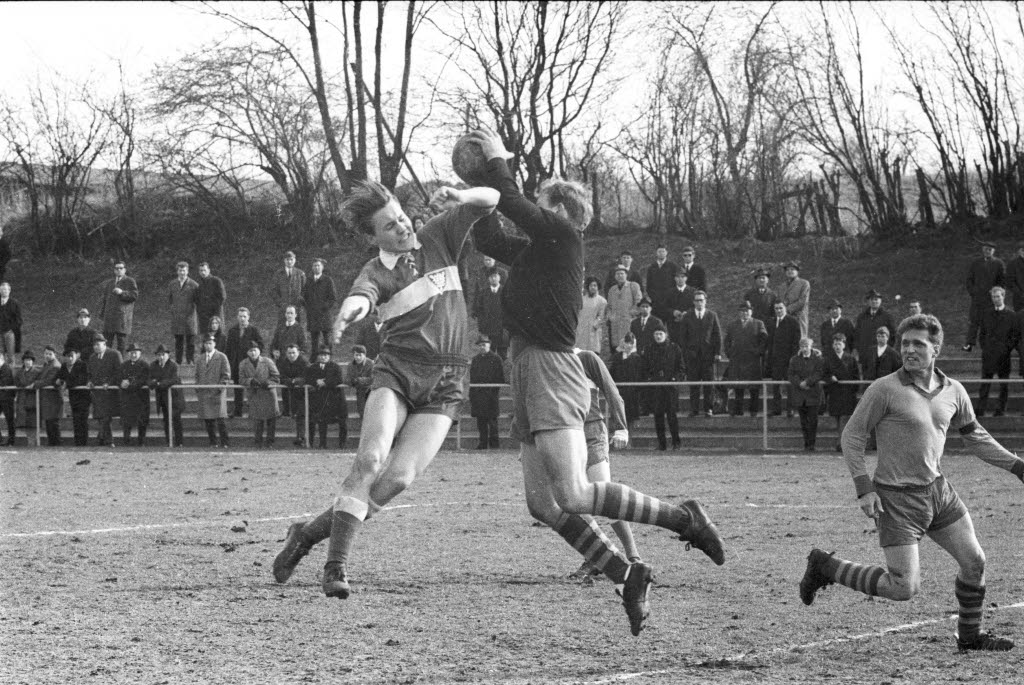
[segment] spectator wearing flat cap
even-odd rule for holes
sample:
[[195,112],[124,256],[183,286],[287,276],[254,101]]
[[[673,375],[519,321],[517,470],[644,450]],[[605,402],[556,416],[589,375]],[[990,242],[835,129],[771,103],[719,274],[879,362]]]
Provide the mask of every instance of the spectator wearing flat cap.
[[758,268],[753,275],[756,284],[744,294],[743,299],[751,304],[752,312],[752,318],[765,323],[775,316],[773,307],[778,298],[774,290],[769,287],[770,272],[766,269]]
[[624,270],[625,281],[636,283],[642,292],[643,282],[640,272],[632,267],[633,260],[633,256],[631,252],[627,250],[621,253],[618,259],[609,270],[605,280],[604,289],[606,294],[610,291],[612,286],[618,282],[616,273],[621,266]]
[[[768,336],[764,361],[765,365],[764,376],[776,381],[788,381],[788,363],[799,349],[800,333],[799,323],[796,318],[788,314],[785,303],[781,299],[774,304],[774,317],[765,323]],[[782,386],[777,384],[773,386],[773,400],[771,413],[776,416],[782,414]],[[793,412],[787,394],[786,414],[791,417]]]
[[[680,324],[680,337],[675,341],[682,351],[686,380],[692,382],[714,380],[714,364],[720,357],[722,349],[722,332],[717,313],[707,308],[707,293],[699,290],[695,295],[693,309],[685,313]],[[692,385],[689,389],[690,399],[690,415],[695,416],[702,410],[707,417],[713,414],[715,387],[711,386]]]
[[971,351],[977,340],[983,314],[992,309],[991,288],[998,286],[1005,287],[1006,270],[1004,262],[994,256],[996,248],[994,242],[984,241],[981,245],[981,256],[973,260],[969,266],[964,284],[970,299],[968,328],[963,351]]
[[270,355],[275,362],[280,361],[289,345],[296,344],[301,354],[308,354],[309,347],[307,343],[307,333],[297,321],[297,310],[292,304],[285,308],[285,321],[276,327],[270,346]]
[[[203,388],[196,390],[198,405],[198,415],[205,425],[211,447],[218,447],[218,434],[220,439],[219,446],[226,449],[229,445],[229,441],[226,422],[227,414],[227,389]],[[216,337],[212,334],[206,334],[202,341],[202,350],[196,361],[195,384],[208,386],[227,385],[232,383],[232,372],[230,362],[224,353],[216,349]]]
[[170,359],[169,350],[161,343],[154,351],[154,360],[150,366],[150,386],[155,390],[158,412],[163,418],[163,423],[165,442],[177,447],[183,446],[183,429],[182,416],[185,402],[183,390],[179,386],[181,382],[178,364]]
[[891,314],[882,307],[882,297],[880,293],[871,288],[865,296],[866,307],[857,317],[855,324],[855,353],[861,368],[861,376],[865,379],[876,379],[875,373],[876,345],[876,334],[879,327],[884,327],[888,329],[890,342],[895,339],[896,331],[895,323]]
[[780,293],[780,299],[785,303],[787,313],[797,319],[800,326],[801,337],[807,337],[809,328],[809,321],[808,317],[811,288],[808,281],[799,277],[800,266],[797,262],[791,261],[784,265],[786,280]]
[[[261,344],[253,340],[248,346],[247,357],[240,365],[238,382],[246,388],[249,419],[253,421],[255,447],[274,447],[276,435],[276,420],[280,413],[277,385],[280,381],[280,374],[273,360],[261,354]],[[264,441],[264,428],[267,436]]]
[[[980,342],[982,353],[982,379],[990,379],[997,375],[1000,379],[1008,379],[1011,371],[1011,359],[1012,351],[1017,348],[1022,335],[1016,313],[1010,310],[1005,304],[1005,289],[1000,286],[994,286],[990,295],[993,304],[993,308],[983,313],[980,329]],[[983,416],[987,410],[988,397],[991,383],[982,383],[979,387],[979,393],[976,411],[977,416]],[[1005,413],[1008,397],[1008,384],[1000,383],[999,399],[994,416],[1001,416]]]
[[86,446],[88,442],[88,426],[89,410],[91,403],[91,395],[88,389],[82,388],[88,385],[88,374],[86,361],[82,359],[80,349],[73,347],[66,347],[63,353],[64,362],[61,366],[58,375],[57,382],[59,386],[66,389],[72,417],[73,435],[74,446]]
[[693,310],[694,306],[694,299],[698,290],[688,285],[688,275],[681,267],[676,273],[674,277],[676,287],[668,297],[667,308],[670,313],[669,319],[665,321],[669,337],[674,342],[681,345],[682,325],[685,314]]
[[180,260],[176,265],[176,277],[167,284],[167,299],[169,308],[171,333],[175,341],[175,362],[180,365],[184,361],[191,365],[194,361],[195,339],[197,332],[196,301],[199,284],[189,276],[189,263]]
[[198,333],[202,335],[210,331],[210,322],[213,317],[219,317],[222,322],[225,314],[223,308],[226,298],[226,290],[222,279],[212,275],[209,262],[199,262],[198,269],[199,278],[195,280],[198,284],[195,300]]
[[[248,349],[252,342],[257,342],[262,347],[264,342],[259,329],[250,323],[250,310],[245,307],[241,307],[236,311],[237,323],[229,329],[227,339],[225,352],[230,364],[232,380],[239,385],[239,369],[242,362],[246,359]],[[233,415],[239,419],[242,415],[244,393],[242,389],[236,387],[234,395]],[[282,310],[282,320],[285,314]]]
[[854,324],[850,319],[843,317],[843,304],[837,299],[832,299],[828,306],[828,316],[821,324],[819,330],[819,343],[822,350],[830,350],[835,334],[840,333],[846,337],[846,350],[852,350],[856,339],[856,330]]
[[[683,353],[677,344],[670,340],[664,324],[659,321],[654,325],[652,333],[653,339],[644,356],[648,382],[671,382],[680,380],[683,373]],[[671,437],[673,450],[681,446],[678,419],[678,387],[669,385],[646,389],[649,405],[653,414],[659,449],[664,452],[667,448],[666,431],[666,419]]]
[[669,318],[671,312],[666,311],[668,297],[675,287],[674,276],[679,267],[667,258],[668,253],[666,245],[658,245],[655,252],[655,261],[647,267],[645,283],[646,296],[651,303],[654,315],[663,322]]
[[333,278],[325,274],[326,262],[323,258],[315,258],[312,263],[310,276],[306,280],[302,290],[302,303],[306,310],[307,326],[310,336],[310,349],[318,349],[322,346],[331,346],[333,342],[332,336],[333,322],[332,311],[337,301],[337,295]]
[[[476,418],[479,437],[476,449],[481,450],[500,447],[500,441],[498,425],[499,409],[499,388],[481,388],[471,387],[469,392],[472,417]],[[502,358],[490,350],[491,342],[487,336],[481,334],[476,343],[479,353],[472,358],[470,369],[470,384],[500,384],[505,382]]]
[[275,362],[280,376],[280,384],[284,386],[281,394],[282,404],[282,415],[294,418],[295,433],[294,446],[305,446],[306,423],[305,398],[305,376],[309,362],[301,352],[297,344],[291,342],[285,349],[282,357]]
[[628,270],[625,265],[619,264],[614,268],[611,278],[611,283],[606,289],[608,333],[609,337],[609,346],[613,354],[618,349],[629,330],[631,321],[638,314],[638,304],[642,298],[641,287],[639,283],[628,279]]
[[[763,359],[767,346],[768,334],[764,323],[752,316],[752,306],[745,300],[738,304],[738,318],[727,325],[724,340],[724,349],[729,361],[727,375],[730,381],[760,381],[762,377]],[[735,399],[732,415],[739,415],[743,414],[743,402],[745,393],[749,392],[749,412],[752,417],[759,412],[760,384],[752,383],[748,385],[734,385],[734,395]]]
[[659,318],[652,315],[652,305],[650,300],[645,297],[640,300],[638,306],[639,313],[637,317],[633,319],[630,325],[629,332],[633,334],[637,342],[637,352],[643,356],[646,352],[647,348],[653,343],[653,332],[658,325],[664,326],[664,322]]
[[134,342],[127,347],[127,359],[122,363],[120,379],[120,401],[122,429],[124,444],[129,446],[131,439],[131,432],[133,428],[137,429],[138,445],[144,447],[150,414],[150,366],[142,360],[142,349]]
[[317,352],[315,361],[306,369],[305,384],[311,386],[309,404],[310,444],[311,448],[315,436],[319,434],[318,448],[326,449],[328,445],[328,426],[336,422],[339,426],[339,449],[343,449],[347,438],[347,403],[342,386],[342,374],[340,366],[333,361],[330,348],[321,347]]
[[23,321],[21,305],[11,296],[11,285],[6,282],[0,282],[0,351],[7,355],[8,360],[13,360],[15,354],[20,351],[20,338]]
[[122,261],[118,261],[113,264],[114,274],[113,278],[104,281],[100,287],[100,297],[97,312],[98,317],[103,320],[102,332],[108,343],[120,353],[124,352],[126,338],[131,334],[133,325],[134,307],[139,295],[139,290],[135,279],[126,275],[126,264]]
[[48,446],[60,446],[62,441],[59,422],[63,415],[63,396],[60,389],[59,378],[61,367],[57,354],[57,350],[51,345],[47,345],[44,349],[42,362],[39,367],[41,373],[32,386],[38,391],[40,420],[44,426]]
[[42,369],[35,364],[36,358],[32,351],[26,350],[22,355],[20,367],[14,370],[14,384],[19,387],[15,412],[17,426],[25,429],[29,445],[32,445],[35,440],[37,421],[37,401],[35,389],[35,384],[41,374]]
[[1014,310],[1019,312],[1024,309],[1024,241],[1017,242],[1017,254],[1011,259],[1006,264],[1005,286],[1011,298],[1011,303]]
[[13,371],[5,356],[0,353],[0,412],[6,419],[8,436],[5,445],[13,447],[16,437],[15,390],[11,389],[15,384]]
[[73,348],[79,351],[80,358],[86,363],[93,352],[93,342],[97,331],[90,326],[91,316],[87,308],[80,308],[77,313],[76,319],[77,325],[68,332],[64,345],[64,349]]
[[107,349],[107,338],[102,334],[98,334],[94,337],[93,354],[87,363],[88,383],[92,392],[91,399],[94,419],[98,422],[97,443],[101,446],[114,446],[111,428],[112,419],[120,413],[119,387],[121,380],[122,356],[116,349]]
[[372,382],[372,372],[375,364],[367,355],[367,350],[363,345],[355,344],[352,350],[353,356],[347,370],[345,383],[355,389],[357,412],[362,420],[364,414],[365,405],[369,395]]

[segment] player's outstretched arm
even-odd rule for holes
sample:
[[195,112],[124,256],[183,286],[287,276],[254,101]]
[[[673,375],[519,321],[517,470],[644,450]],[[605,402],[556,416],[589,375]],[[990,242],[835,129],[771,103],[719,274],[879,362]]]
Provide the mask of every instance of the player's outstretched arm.
[[343,302],[338,314],[335,319],[333,327],[334,339],[334,343],[340,343],[343,334],[348,325],[364,318],[369,312],[371,308],[371,302],[367,297],[359,295],[354,295],[346,298]]
[[430,201],[430,206],[445,206],[450,203],[461,204],[467,204],[487,209],[492,212],[499,202],[500,194],[497,190],[487,187],[475,187],[461,190],[445,186],[436,190],[432,195]]

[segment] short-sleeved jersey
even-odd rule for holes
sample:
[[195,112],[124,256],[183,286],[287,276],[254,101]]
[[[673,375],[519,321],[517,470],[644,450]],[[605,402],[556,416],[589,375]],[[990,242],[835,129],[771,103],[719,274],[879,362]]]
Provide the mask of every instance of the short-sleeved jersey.
[[417,234],[420,247],[412,251],[415,267],[415,272],[400,260],[393,268],[388,268],[379,256],[366,263],[350,289],[349,296],[360,295],[369,299],[372,307],[377,309],[381,322],[381,352],[396,358],[416,363],[434,365],[469,364],[466,354],[467,313],[457,266],[459,255],[473,223],[491,212],[491,208],[468,204],[462,204],[429,220]]

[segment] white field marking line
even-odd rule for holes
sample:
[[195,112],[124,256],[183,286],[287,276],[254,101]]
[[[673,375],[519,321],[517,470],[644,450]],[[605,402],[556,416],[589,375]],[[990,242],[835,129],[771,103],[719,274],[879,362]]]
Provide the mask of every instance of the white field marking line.
[[[721,661],[734,662],[742,661],[751,656],[761,657],[787,653],[830,645],[864,640],[893,633],[903,632],[924,626],[936,624],[956,619],[958,614],[951,614],[943,618],[926,620],[885,628],[879,631],[801,644],[775,648],[764,652],[743,653],[729,657],[724,657]],[[678,674],[678,669],[661,669],[650,671],[623,673],[597,680],[586,681],[586,685],[603,685],[610,683],[622,682],[642,677],[661,675]],[[991,611],[997,611],[1024,608],[1024,601],[1013,604],[987,608]]]
[[806,504],[759,504],[748,502],[744,506],[752,508],[765,508],[788,509],[848,509],[852,507],[846,505],[828,505]]
[[[234,518],[226,517],[220,520],[209,520],[180,523],[146,524],[131,526],[75,530],[40,531],[27,533],[0,533],[0,538],[20,538],[65,535],[80,535],[131,532],[150,530],[181,528],[194,528],[222,526],[241,520],[241,515]],[[397,505],[384,507],[382,511],[401,509],[427,507],[456,506],[522,506],[522,503],[442,502],[438,503]],[[307,512],[301,514],[253,519],[244,519],[250,523],[272,522],[313,517],[313,513]]]

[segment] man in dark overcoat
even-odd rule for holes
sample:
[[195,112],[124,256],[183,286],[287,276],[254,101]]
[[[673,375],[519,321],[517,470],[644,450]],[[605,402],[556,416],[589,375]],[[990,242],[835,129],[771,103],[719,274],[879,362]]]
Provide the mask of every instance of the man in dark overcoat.
[[[476,449],[500,448],[500,439],[498,426],[499,408],[499,388],[475,388],[471,387],[469,393],[472,417],[476,418],[479,435],[478,443]],[[502,359],[490,349],[490,339],[485,335],[481,335],[476,342],[479,352],[472,360],[470,367],[470,384],[499,384],[505,382]]]
[[752,317],[765,323],[774,316],[773,304],[779,299],[775,292],[768,286],[770,275],[767,269],[761,268],[754,272],[755,285],[745,293],[743,297],[752,306]]
[[306,280],[306,274],[296,266],[296,256],[294,252],[288,250],[284,255],[282,268],[275,271],[272,277],[271,288],[277,312],[277,323],[283,322],[285,306],[295,305],[300,323],[304,321],[305,317],[302,305],[302,293]]
[[331,348],[322,347],[317,352],[316,362],[310,364],[306,370],[305,384],[311,386],[309,393],[310,423],[310,439],[311,447],[315,435],[319,432],[319,448],[326,449],[328,425],[332,423],[339,423],[339,449],[344,448],[347,437],[347,403],[341,386],[343,381],[340,366],[331,360]]
[[653,332],[658,325],[665,325],[663,321],[657,317],[652,315],[652,309],[651,300],[644,298],[638,303],[639,315],[630,322],[630,331],[636,339],[636,344],[638,353],[643,356],[647,349],[653,342]]
[[142,351],[138,344],[132,343],[127,348],[128,359],[122,363],[120,379],[120,402],[123,439],[126,446],[130,444],[132,428],[137,428],[138,445],[144,447],[150,412],[150,370],[148,364],[141,359]]
[[798,409],[805,451],[815,451],[819,409],[821,398],[820,382],[823,376],[824,364],[821,352],[813,349],[813,339],[804,336],[799,342],[798,353],[792,357],[789,363],[790,404]]
[[[8,433],[6,446],[13,446],[16,438],[15,405],[15,399],[16,391],[12,389],[0,389],[0,413],[6,418]],[[10,388],[15,385],[13,371],[5,356],[0,353],[0,388]]]
[[666,308],[670,311],[670,318],[665,322],[670,339],[680,345],[682,320],[685,314],[693,309],[693,305],[696,289],[687,285],[688,274],[681,269],[674,275],[676,288],[668,296]]
[[992,308],[991,292],[992,288],[1005,285],[1005,265],[1003,261],[995,257],[996,246],[993,242],[985,241],[981,243],[982,256],[972,261],[968,269],[965,284],[970,300],[968,328],[963,351],[971,351],[977,339],[983,314]]
[[333,323],[332,310],[337,302],[337,297],[334,280],[325,274],[326,261],[321,258],[315,258],[312,263],[310,276],[306,280],[302,290],[302,301],[306,311],[307,323],[307,329],[310,335],[310,349],[315,350],[323,346],[329,346],[333,343],[332,334]]
[[363,418],[365,405],[371,389],[374,361],[368,358],[366,348],[358,344],[353,346],[353,358],[347,369],[345,383],[355,389],[357,407],[357,411],[361,419]]
[[822,350],[830,350],[835,334],[840,333],[846,337],[846,349],[849,350],[853,348],[856,338],[856,330],[852,321],[842,316],[842,303],[837,299],[833,299],[829,304],[828,311],[830,316],[821,323],[819,331],[819,341]]
[[1011,298],[1012,309],[1019,312],[1024,308],[1024,240],[1017,243],[1017,254],[1010,260],[1006,264],[1005,286]]
[[[724,339],[724,349],[729,361],[728,375],[730,381],[758,381],[762,379],[764,353],[767,347],[768,335],[764,323],[752,317],[752,308],[748,300],[744,300],[738,306],[739,317],[727,326]],[[749,385],[740,385],[734,386],[735,403],[731,414],[737,416],[743,414],[743,402],[745,391],[749,391],[750,402],[749,411],[751,416],[755,416],[759,411],[760,384],[753,383]]]
[[195,338],[197,331],[196,308],[196,298],[199,284],[189,276],[189,266],[187,262],[181,261],[176,264],[176,277],[169,282],[167,286],[171,333],[175,341],[175,362],[180,365],[184,361],[190,364],[194,363],[195,345]]
[[[250,312],[248,308],[242,307],[237,310],[237,323],[230,328],[228,332],[225,352],[231,369],[232,381],[238,385],[240,364],[246,359],[247,352],[251,343],[256,342],[263,348],[263,338],[258,328],[250,323]],[[239,388],[235,388],[234,395],[233,415],[237,418],[241,418],[244,395],[244,391]]]
[[872,289],[865,295],[866,307],[857,317],[855,324],[855,354],[861,366],[861,374],[863,378],[874,378],[874,361],[876,357],[876,333],[879,327],[885,326],[888,330],[890,345],[896,334],[895,322],[891,314],[882,307],[882,296],[876,290]]
[[135,279],[126,275],[126,265],[122,260],[114,263],[114,277],[101,283],[98,315],[103,321],[103,334],[107,341],[115,347],[119,354],[124,352],[126,339],[132,333],[134,305],[140,293]]
[[94,339],[93,354],[87,363],[88,384],[92,392],[91,399],[94,419],[98,421],[97,444],[101,446],[114,446],[111,428],[112,418],[119,415],[120,409],[119,387],[122,362],[121,354],[116,350],[107,348],[107,338],[102,334],[97,334]]
[[489,339],[491,348],[503,361],[507,353],[506,335],[503,323],[502,307],[501,302],[502,272],[495,268],[487,274],[487,283],[484,288],[478,290],[474,304],[472,314],[476,319],[479,333]]
[[[980,330],[980,343],[982,351],[982,379],[990,379],[997,375],[1001,380],[1009,378],[1011,367],[1011,355],[1013,350],[1018,347],[1022,335],[1016,314],[1005,305],[1005,289],[999,286],[994,286],[990,295],[994,307],[983,312]],[[979,417],[985,415],[991,383],[982,383],[979,387],[979,393],[976,413]],[[998,403],[994,416],[1002,416],[1005,412],[1008,396],[1008,384],[1001,383]]]
[[[714,381],[714,363],[720,358],[722,346],[722,331],[716,312],[707,309],[707,294],[703,291],[697,291],[694,300],[694,308],[683,315],[680,328],[680,339],[675,341],[682,350],[686,381]],[[712,416],[713,412],[715,390],[713,386],[692,385],[690,389],[690,416],[696,416],[702,408],[706,416]],[[704,401],[701,406],[701,395]]]
[[72,417],[74,446],[86,446],[88,442],[88,423],[91,395],[89,389],[78,389],[89,384],[88,377],[87,364],[81,357],[80,351],[72,346],[64,350],[65,361],[58,374],[58,384],[67,390]]
[[82,308],[78,310],[76,319],[77,325],[67,335],[64,345],[64,349],[73,348],[79,351],[79,356],[83,362],[87,362],[93,351],[93,343],[97,331],[90,326],[91,317],[87,308]]
[[[647,374],[646,380],[650,382],[669,382],[679,380],[683,372],[683,354],[678,345],[669,340],[664,324],[658,323],[655,327],[653,334],[653,341],[644,355]],[[654,417],[659,450],[664,451],[668,448],[665,431],[667,421],[673,449],[679,448],[681,444],[679,433],[678,416],[678,388],[674,386],[658,386],[647,390],[649,404]]]
[[[646,362],[638,353],[636,347],[636,337],[631,333],[626,333],[619,349],[614,351],[610,368],[610,372],[616,383],[634,383],[646,381]],[[640,416],[640,402],[641,392],[638,386],[624,386],[619,388],[625,406],[628,428],[632,431],[632,425]]]
[[[667,258],[668,253],[666,245],[659,245],[656,249],[655,260],[647,269],[645,283],[646,296],[651,302],[653,314],[663,322],[670,319],[671,312],[666,310],[668,297],[675,287],[674,276],[679,267]],[[643,351],[643,346],[638,343],[638,347]]]
[[183,427],[182,416],[185,403],[183,389],[179,387],[171,387],[181,385],[178,364],[171,360],[169,352],[165,346],[161,344],[155,350],[155,360],[150,366],[150,386],[156,391],[156,401],[158,412],[163,418],[165,443],[169,443],[176,447],[181,447],[183,443]]
[[291,343],[286,346],[283,356],[277,362],[280,379],[280,383],[285,387],[282,392],[282,416],[290,416],[294,418],[296,435],[293,444],[297,446],[305,446],[306,426],[305,395],[304,391],[306,370],[309,364],[308,360],[304,357],[296,343]]
[[201,262],[198,266],[199,279],[197,279],[198,287],[196,293],[195,305],[197,318],[197,327],[200,334],[204,334],[210,330],[210,319],[216,316],[223,320],[224,316],[223,306],[226,300],[226,290],[222,279],[212,275],[208,262]]
[[[786,313],[786,304],[780,300],[773,305],[774,315],[769,321],[765,322],[768,336],[765,357],[764,377],[779,381],[787,381],[789,360],[799,351],[800,326],[796,318]],[[776,416],[782,414],[782,385],[773,385],[773,396],[772,415]],[[787,402],[787,415],[791,417],[793,412],[791,405]]]

